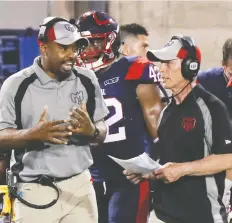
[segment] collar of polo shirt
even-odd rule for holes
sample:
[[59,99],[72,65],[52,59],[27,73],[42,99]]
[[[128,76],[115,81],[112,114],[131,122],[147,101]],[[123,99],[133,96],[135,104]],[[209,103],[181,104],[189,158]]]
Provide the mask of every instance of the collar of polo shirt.
[[[38,77],[38,78],[43,85],[49,83],[47,82],[55,81],[56,83],[56,80],[49,77],[39,65],[41,57],[39,56],[40,57],[36,57],[33,64],[33,69]],[[76,77],[73,72],[72,72],[70,76],[64,80],[67,81],[72,80],[76,78]]]

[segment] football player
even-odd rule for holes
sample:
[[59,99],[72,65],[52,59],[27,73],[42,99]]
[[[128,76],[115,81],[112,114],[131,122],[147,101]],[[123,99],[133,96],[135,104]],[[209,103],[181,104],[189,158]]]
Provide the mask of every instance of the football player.
[[148,36],[149,35],[147,30],[146,29],[146,28],[139,24],[135,23],[131,23],[129,24],[125,24],[120,26],[120,34],[122,46],[122,54],[126,56],[140,56],[145,58],[146,56],[147,48],[149,47]]
[[81,30],[81,35],[88,38],[90,43],[89,47],[81,52],[77,62],[77,66],[84,66],[95,71],[106,103],[110,111],[109,115],[106,118],[106,123],[109,127],[107,136],[105,142],[93,150],[94,163],[91,169],[91,174],[93,178],[98,203],[99,213],[99,223],[146,223],[149,215],[149,184],[146,180],[137,186],[129,182],[122,173],[123,169],[116,163],[107,156],[110,155],[123,159],[128,159],[140,155],[145,151],[149,151],[152,144],[152,140],[156,138],[157,121],[160,113],[163,107],[159,93],[160,79],[160,74],[155,66],[146,59],[138,57],[124,57],[119,53],[121,44],[119,32],[119,26],[115,20],[106,13],[97,11],[91,11],[80,16],[76,22],[77,27]]

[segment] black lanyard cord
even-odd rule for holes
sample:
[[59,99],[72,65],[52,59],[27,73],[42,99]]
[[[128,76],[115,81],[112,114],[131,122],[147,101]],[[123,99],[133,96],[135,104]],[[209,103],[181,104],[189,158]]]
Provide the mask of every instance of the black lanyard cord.
[[46,176],[44,175],[42,175],[39,179],[37,183],[41,184],[41,185],[50,187],[57,191],[57,198],[50,202],[50,203],[43,205],[38,205],[30,203],[22,198],[19,194],[18,196],[17,190],[14,187],[10,186],[8,186],[9,191],[12,198],[17,198],[20,202],[29,207],[36,209],[46,209],[54,205],[55,205],[59,198],[59,194],[60,195],[58,187]]

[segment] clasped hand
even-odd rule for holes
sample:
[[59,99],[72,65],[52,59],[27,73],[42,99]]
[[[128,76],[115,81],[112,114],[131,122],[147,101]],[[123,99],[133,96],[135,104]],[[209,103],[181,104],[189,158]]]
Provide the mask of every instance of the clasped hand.
[[33,141],[38,141],[47,142],[55,144],[67,144],[69,135],[72,135],[72,131],[69,130],[69,124],[63,124],[67,122],[66,120],[47,121],[46,116],[47,118],[48,112],[48,108],[49,107],[45,106],[40,118],[35,127],[34,127],[29,130],[29,138]]
[[93,136],[95,129],[95,127],[90,118],[86,108],[86,104],[84,103],[82,103],[80,108],[74,107],[72,111],[71,113],[70,111],[68,122],[72,125],[67,128],[73,133],[80,134],[86,136]]
[[46,106],[44,107],[44,111],[43,111],[37,124],[35,127],[29,130],[29,135],[31,140],[36,141],[42,141],[51,143],[56,144],[67,144],[69,137],[73,134],[77,133],[86,136],[92,136],[94,133],[95,127],[92,122],[89,116],[86,108],[86,104],[82,104],[80,109],[78,108],[73,108],[72,112],[70,112],[68,120],[47,121],[46,118],[48,114],[48,107]]

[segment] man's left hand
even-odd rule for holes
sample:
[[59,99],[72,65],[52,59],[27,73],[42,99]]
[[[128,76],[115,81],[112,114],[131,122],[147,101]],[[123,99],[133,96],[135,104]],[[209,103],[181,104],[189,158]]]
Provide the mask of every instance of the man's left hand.
[[83,103],[80,108],[74,107],[71,113],[70,111],[70,117],[69,122],[70,122],[72,126],[68,128],[75,134],[76,133],[86,136],[93,136],[95,129],[95,127],[90,118],[86,108],[86,104],[84,103]]
[[160,169],[153,171],[153,173],[156,177],[156,179],[160,179],[160,180],[164,181],[164,183],[168,184],[176,181],[180,178],[185,175],[184,172],[184,165],[181,163],[167,163],[160,168]]
[[124,170],[123,173],[129,181],[130,181],[135,184],[138,184],[144,180],[142,177],[142,175],[137,173],[132,173],[126,170]]

